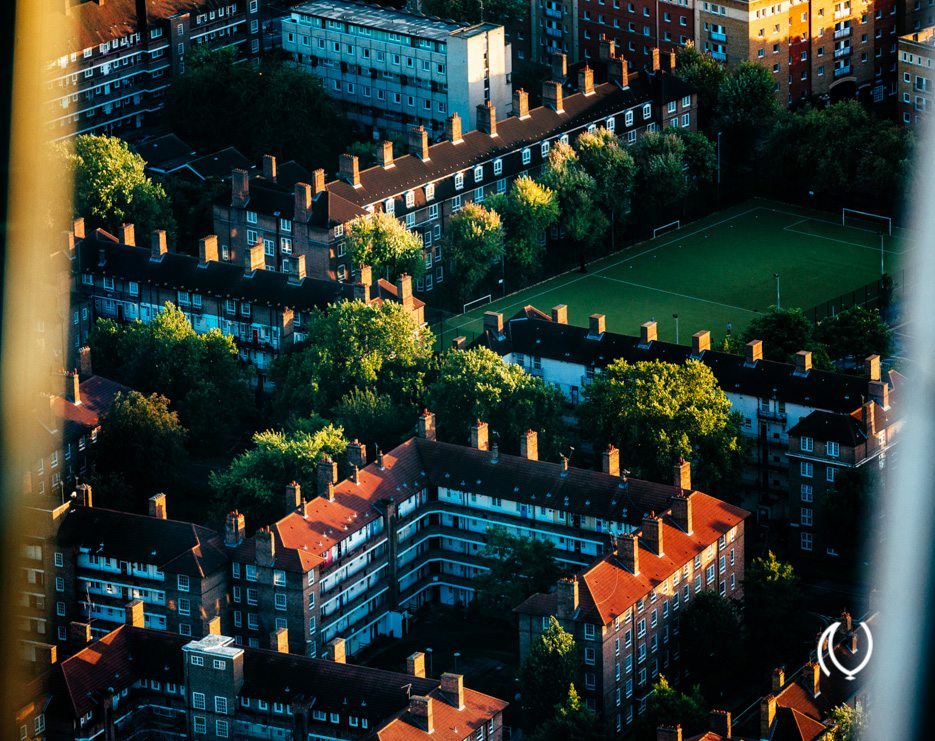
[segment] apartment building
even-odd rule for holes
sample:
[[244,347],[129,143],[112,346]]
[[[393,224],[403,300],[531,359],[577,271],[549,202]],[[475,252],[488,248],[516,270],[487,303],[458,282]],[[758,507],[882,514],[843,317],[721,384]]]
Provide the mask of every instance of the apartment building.
[[575,684],[589,708],[603,715],[608,730],[627,731],[645,708],[654,683],[661,672],[674,681],[679,679],[679,612],[704,590],[716,591],[728,599],[741,599],[744,569],[744,522],[749,512],[692,490],[687,462],[674,466],[674,486],[660,488],[653,501],[643,501],[640,528],[612,539],[609,551],[596,563],[574,577],[561,579],[553,593],[533,595],[513,610],[517,615],[521,660],[526,657],[534,640],[547,628],[553,615],[574,637],[583,658],[582,675]]
[[236,647],[231,639],[215,632],[196,640],[143,627],[137,600],[126,606],[127,622],[66,660],[53,665],[42,681],[24,689],[16,731],[26,730],[22,738],[264,738],[417,739],[444,738],[502,741],[505,702],[465,687],[461,674],[444,674],[438,679],[427,678],[424,673],[402,673],[352,665],[340,660],[331,661]]
[[602,58],[601,41],[611,41],[619,53],[636,69],[651,64],[653,48],[658,48],[667,53],[695,39],[696,0],[581,0],[577,0],[580,58],[587,60]]
[[379,6],[343,0],[318,0],[295,7],[282,23],[283,49],[301,68],[321,78],[327,92],[346,105],[350,118],[373,132],[375,140],[394,132],[404,133],[412,126],[423,126],[432,140],[444,134],[446,117],[457,112],[467,132],[477,126],[477,106],[488,103],[506,113],[511,103],[511,51],[502,26],[486,23],[468,25]]
[[151,497],[148,516],[93,507],[91,487],[82,483],[70,497],[28,495],[24,501],[21,553],[17,565],[18,571],[16,619],[17,658],[32,672],[40,672],[62,657],[124,622],[126,600],[140,599],[140,618],[146,626],[185,636],[204,636],[213,622],[219,622],[227,603],[229,564],[220,538],[212,531],[196,525],[167,519],[165,494]]
[[372,285],[369,270],[363,270],[356,285],[305,278],[304,255],[296,256],[290,265],[278,265],[289,272],[277,272],[265,264],[263,242],[258,242],[248,251],[248,263],[244,266],[221,261],[217,236],[211,235],[200,240],[198,257],[168,251],[165,232],[153,232],[150,249],[137,246],[133,226],[124,225],[118,238],[100,229],[86,236],[82,233],[75,247],[73,272],[79,312],[89,317],[88,329],[96,318],[150,322],[168,302],[177,305],[190,320],[195,331],[201,333],[216,329],[234,338],[242,358],[264,374],[275,356],[297,343],[306,341],[310,313],[337,301],[359,299],[374,303],[399,300],[410,312],[416,326],[423,324],[424,304],[412,296],[410,276],[399,276],[395,285],[383,280]]
[[184,72],[186,60],[195,46],[206,45],[210,48],[236,48],[241,59],[255,58],[260,52],[260,0],[161,0],[158,4],[141,0],[64,0],[60,5],[66,14],[70,34],[61,46],[61,56],[48,62],[46,107],[52,137],[60,139],[76,134],[109,133],[141,127],[163,108],[165,93],[174,77]]
[[254,238],[263,240],[269,267],[283,258],[283,237],[289,254],[305,255],[310,276],[347,281],[354,272],[344,246],[344,225],[356,216],[379,211],[393,214],[421,236],[424,245],[425,273],[416,279],[415,291],[424,297],[445,283],[448,270],[441,242],[448,219],[467,202],[482,201],[488,194],[505,192],[510,181],[523,174],[537,175],[547,160],[552,143],[573,141],[579,134],[602,126],[616,132],[623,142],[631,145],[642,133],[673,125],[695,129],[698,103],[692,89],[661,66],[656,54],[653,67],[631,73],[624,59],[608,56],[608,82],[596,85],[590,67],[581,68],[574,79],[543,84],[543,106],[529,109],[527,92],[515,90],[512,116],[498,120],[498,109],[493,104],[478,106],[479,124],[475,131],[463,132],[461,115],[453,114],[447,120],[445,141],[430,146],[428,131],[423,127],[410,129],[406,154],[395,153],[393,143],[385,140],[378,148],[378,165],[361,170],[357,156],[342,155],[337,179],[326,182],[324,170],[313,171],[309,182],[296,180],[298,169],[285,174],[272,157],[265,158],[263,174],[250,178],[245,171],[234,171],[231,199],[214,204],[215,230],[221,239],[221,255],[238,263]]
[[569,60],[579,60],[579,17],[578,8],[580,0],[538,0],[530,3],[529,31],[530,35],[530,60],[550,65],[554,54],[565,54]]
[[[900,382],[901,376],[891,371],[888,383],[881,380],[879,357],[868,358],[866,377],[812,369],[810,352],[799,352],[795,365],[764,360],[762,341],[749,342],[743,356],[712,350],[709,331],[693,334],[691,347],[658,341],[655,321],[642,324],[639,337],[608,332],[604,315],[591,315],[588,328],[568,324],[567,306],[554,306],[550,315],[528,306],[505,323],[502,314],[487,312],[484,333],[477,341],[501,355],[506,363],[517,365],[561,389],[573,406],[581,402],[592,379],[614,360],[623,359],[630,363],[655,360],[680,364],[693,360],[708,365],[736,412],[742,416],[742,432],[750,440],[752,460],[744,479],[761,524],[777,518],[799,521],[800,482],[792,474],[799,464],[790,460],[795,442],[790,431],[814,413],[825,413],[843,421],[859,418],[865,399],[888,407],[889,390]],[[898,441],[898,427],[887,421],[887,435],[882,452]]]
[[935,56],[935,26],[931,26],[900,37],[898,43],[898,94],[900,118],[905,125],[913,126],[925,120],[935,101],[933,94],[935,79],[933,75],[932,67]]
[[[645,512],[662,511],[672,494],[671,486],[629,478],[620,467],[620,452],[613,448],[604,452],[602,471],[594,471],[539,460],[537,432],[529,431],[521,439],[521,456],[501,455],[485,422],[473,426],[470,447],[436,441],[434,415],[426,411],[419,419],[419,435],[387,453],[378,451],[371,461],[362,442],[350,443],[346,456],[348,476],[340,480],[337,462],[325,459],[319,466],[318,496],[305,502],[297,485],[286,487],[285,517],[249,538],[243,537],[245,523],[240,513],[230,513],[225,539],[232,564],[233,636],[236,644],[264,648],[274,632],[287,630],[289,651],[315,656],[330,652],[331,642],[340,637],[347,653],[354,654],[380,636],[402,636],[407,617],[424,603],[466,604],[473,598],[473,578],[487,568],[477,561],[491,527],[502,526],[512,533],[552,542],[557,560],[567,570],[579,570],[608,552],[610,538],[638,530]],[[697,492],[684,495],[699,503],[718,500]],[[681,468],[687,490],[691,487],[687,464]]]

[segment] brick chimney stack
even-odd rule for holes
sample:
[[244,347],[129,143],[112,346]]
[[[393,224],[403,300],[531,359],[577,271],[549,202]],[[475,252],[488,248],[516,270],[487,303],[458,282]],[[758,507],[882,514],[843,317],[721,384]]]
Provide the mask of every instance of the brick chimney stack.
[[602,471],[606,474],[613,476],[620,476],[619,450],[615,446],[609,444],[602,454]]
[[250,178],[247,170],[241,168],[237,168],[232,171],[231,182],[231,192],[232,206],[242,208],[247,204],[249,198],[249,184]]
[[91,627],[89,623],[75,621],[69,622],[69,639],[73,646],[80,648],[86,646],[91,643],[92,639]]
[[556,596],[557,600],[556,605],[557,618],[560,620],[572,620],[577,611],[580,603],[580,596],[579,583],[576,576],[560,579],[557,584]]
[[518,88],[513,92],[512,109],[513,115],[522,120],[529,117],[529,109],[528,94],[523,88]]
[[84,217],[78,217],[73,220],[73,225],[72,232],[76,239],[80,240],[86,238],[86,229]]
[[599,44],[599,58],[601,61],[606,62],[617,57],[616,52],[615,43],[613,40],[609,40],[602,34]]
[[652,71],[656,72],[660,71],[661,67],[660,55],[660,51],[658,47],[654,47],[651,51],[651,57]]
[[318,494],[330,501],[334,501],[334,485],[337,481],[337,463],[330,458],[330,456],[325,455],[318,463],[316,468],[317,474],[318,490]]
[[711,731],[728,739],[732,738],[732,717],[730,711],[718,710],[712,710],[709,715],[709,723]]
[[690,495],[678,495],[673,497],[669,501],[670,513],[671,518],[676,525],[687,534],[692,534],[693,530],[692,511],[692,503]]
[[550,62],[552,79],[560,81],[565,79],[567,75],[567,57],[564,53],[554,52],[551,56]]
[[812,361],[812,354],[810,351],[803,350],[796,352],[795,361],[795,375],[807,375],[811,369]]
[[604,314],[595,313],[589,316],[589,328],[588,337],[593,338],[599,338],[606,332],[606,318]]
[[683,741],[683,732],[680,723],[673,726],[658,726],[656,734],[656,741]]
[[313,197],[324,191],[326,189],[325,170],[320,167],[312,172],[312,193]]
[[459,114],[456,112],[450,115],[446,120],[446,139],[452,143],[457,144],[463,141],[462,130],[462,122]]
[[498,312],[488,311],[484,313],[483,320],[483,327],[484,331],[498,337],[503,334],[503,314]]
[[88,484],[79,484],[76,488],[76,497],[74,501],[75,506],[80,506],[89,508],[93,508],[93,498],[92,487]]
[[441,682],[441,691],[452,706],[460,710],[464,708],[464,689],[463,676],[459,674],[449,673],[443,673],[440,678]]
[[80,382],[80,377],[77,370],[72,370],[65,374],[65,399],[75,405],[81,405]]
[[661,555],[664,553],[663,530],[663,518],[651,512],[647,517],[643,517],[641,535],[641,539],[644,545],[656,555]]
[[608,82],[613,82],[618,84],[623,88],[627,88],[629,76],[628,63],[623,57],[608,60],[606,64]]
[[618,549],[617,554],[620,564],[630,572],[635,575],[639,574],[639,536],[631,533],[621,535],[618,540]]
[[762,347],[763,344],[761,340],[756,339],[746,343],[746,364],[750,365],[754,364],[758,361],[762,360],[763,356]]
[[520,456],[528,460],[538,461],[538,435],[536,431],[531,429],[522,434],[520,441]]
[[262,166],[263,176],[267,179],[275,183],[277,180],[277,161],[275,156],[269,154],[263,155]]
[[123,223],[119,229],[119,239],[122,244],[128,246],[136,246],[135,239],[135,228],[133,223]]
[[702,330],[692,335],[692,356],[696,357],[700,357],[702,353],[710,349],[710,331],[706,330]]
[[[294,221],[303,223],[307,222],[311,213],[313,198],[312,185],[302,182],[297,182],[294,187]],[[322,170],[322,177],[324,173]]]
[[245,535],[245,516],[237,510],[227,513],[225,524],[224,544],[228,547],[235,547],[239,545],[243,542]]
[[256,559],[258,565],[264,567],[271,567],[275,560],[275,539],[270,527],[259,528],[255,535]]
[[165,230],[154,230],[151,235],[151,259],[157,261],[161,259],[163,255],[167,253],[168,249],[167,244],[167,235]]
[[471,447],[478,450],[489,450],[488,433],[488,424],[478,419],[471,429]]
[[423,678],[426,678],[425,661],[425,654],[422,652],[415,652],[406,658],[406,673],[412,676]]
[[880,356],[876,354],[868,356],[865,360],[865,370],[869,381],[881,381],[881,373]]
[[270,633],[270,644],[271,650],[280,653],[289,654],[288,633],[288,628],[283,627],[275,630]]
[[150,517],[162,520],[167,520],[167,498],[165,493],[157,493],[149,498],[148,503],[148,509]]
[[775,722],[777,703],[774,695],[768,695],[761,700],[760,707],[760,738],[767,739],[771,737],[771,730]]
[[691,482],[691,462],[684,459],[680,459],[673,465],[674,477],[674,485],[678,492],[689,491],[692,489]]
[[221,635],[221,617],[217,615],[206,621],[204,631],[205,635]]
[[422,730],[429,734],[434,733],[434,724],[432,698],[424,696],[411,696],[409,704],[409,715],[412,723]]
[[89,345],[83,345],[78,350],[78,359],[79,373],[82,378],[87,378],[93,375],[93,371],[91,349]]
[[357,280],[354,286],[354,299],[365,303],[369,303],[371,298],[372,274],[371,266],[366,265],[360,265],[357,271]]
[[785,675],[783,667],[778,667],[774,669],[772,676],[772,693],[778,693],[785,686]]
[[561,83],[551,80],[543,82],[542,95],[543,105],[559,113],[563,113],[563,93]]
[[286,485],[284,493],[284,510],[287,515],[299,509],[303,503],[300,483],[293,481]]
[[436,441],[436,419],[435,414],[425,408],[418,419],[418,437],[432,441]]
[[139,599],[135,599],[127,604],[125,608],[125,623],[132,627],[141,628],[145,628],[145,622],[144,605],[143,601]]
[[353,441],[348,443],[346,447],[346,457],[348,464],[362,468],[367,465],[367,456],[366,445],[360,442],[355,438]]
[[563,304],[555,305],[551,310],[551,318],[553,323],[558,324],[568,324],[568,310],[567,305]]
[[345,640],[339,636],[326,643],[326,649],[330,655],[332,661],[336,663],[345,664],[346,662],[346,651]]
[[385,140],[378,146],[377,155],[378,162],[384,169],[388,169],[394,167],[393,141]]
[[477,130],[493,137],[497,136],[496,107],[489,101],[476,106]]
[[640,330],[640,345],[643,347],[647,347],[653,342],[657,340],[657,323],[654,321],[649,321],[642,324]]
[[594,93],[594,75],[593,71],[589,66],[585,65],[578,73],[578,90],[586,96],[590,95]]
[[244,270],[251,273],[258,270],[264,270],[266,266],[265,255],[265,248],[263,242],[258,237],[258,243],[248,247],[247,256],[247,263]]
[[414,156],[419,158],[424,161],[429,159],[428,133],[422,125],[417,127],[413,127],[408,130],[408,137],[409,153]]
[[675,72],[677,67],[677,57],[675,49],[670,49],[668,53],[667,52],[668,70],[671,72]]
[[821,672],[820,665],[816,662],[808,662],[805,667],[804,678],[807,683],[807,688],[814,699],[821,695]]
[[338,176],[346,182],[356,188],[360,186],[359,161],[358,156],[347,153],[339,155],[339,169]]
[[412,282],[412,277],[406,273],[402,273],[397,277],[396,281],[397,297],[400,303],[407,309],[411,309],[413,305]]
[[879,380],[875,381],[870,381],[868,385],[868,395],[870,399],[880,405],[884,410],[888,410],[890,406],[889,399],[889,386],[886,381]]
[[219,260],[218,239],[217,235],[207,235],[199,240],[199,264],[203,266],[210,262],[216,262]]

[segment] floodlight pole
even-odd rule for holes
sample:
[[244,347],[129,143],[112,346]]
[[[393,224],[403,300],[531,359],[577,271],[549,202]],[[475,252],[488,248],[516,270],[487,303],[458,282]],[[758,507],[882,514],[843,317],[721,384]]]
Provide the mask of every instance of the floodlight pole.
[[781,310],[780,287],[780,274],[777,272],[773,274],[776,281],[776,308]]
[[675,343],[679,345],[679,317],[678,313],[673,313],[673,318],[675,321]]
[[880,267],[881,277],[885,274],[884,259],[884,235],[881,230],[880,235]]

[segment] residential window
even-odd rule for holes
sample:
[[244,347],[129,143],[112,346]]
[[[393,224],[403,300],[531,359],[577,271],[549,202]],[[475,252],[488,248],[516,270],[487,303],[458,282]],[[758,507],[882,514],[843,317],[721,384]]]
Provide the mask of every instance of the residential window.
[[804,478],[813,478],[813,463],[808,461],[801,461],[800,464],[800,475]]
[[292,238],[281,237],[281,251],[285,254],[292,254]]
[[800,546],[802,550],[807,551],[811,551],[813,547],[813,534],[810,532],[801,532],[800,535]]
[[834,483],[836,479],[836,473],[837,469],[831,466],[826,467],[826,482]]
[[217,737],[222,738],[229,738],[229,722],[225,720],[217,719],[216,722],[216,733]]
[[474,182],[478,183],[483,181],[483,166],[476,166],[473,172]]
[[826,454],[830,457],[836,458],[839,457],[839,443],[830,441],[826,442]]
[[808,507],[802,507],[800,510],[800,520],[802,525],[808,527],[812,526],[813,522],[813,512],[812,508]]
[[206,733],[206,720],[204,716],[200,716],[196,715],[193,721],[194,733],[198,734],[202,734]]
[[177,587],[179,591],[187,592],[189,591],[190,583],[189,576],[180,574],[177,577]]
[[257,581],[257,570],[255,564],[246,564],[246,581]]
[[[503,164],[502,159],[498,158],[493,161],[493,171],[494,175],[498,175],[502,174]],[[92,282],[93,284],[93,277]]]
[[800,438],[800,449],[804,452],[813,452],[814,443],[813,438],[804,436]]
[[213,668],[216,670],[224,670],[226,667],[226,661],[218,659],[213,659]]
[[405,195],[405,202],[407,208],[413,208],[415,204],[415,195],[414,191],[408,191]]
[[287,608],[287,598],[286,594],[280,593],[276,593],[274,599],[275,609],[281,611],[285,611]]
[[204,657],[197,655],[192,655],[191,660],[191,664],[195,666],[204,666]]
[[813,502],[813,490],[812,485],[808,484],[802,484],[800,488],[801,501],[806,502]]
[[215,696],[214,700],[215,708],[215,712],[222,714],[227,714],[228,710],[228,702],[226,697],[220,696]]
[[[434,184],[428,184],[425,188],[425,196],[426,200],[433,200],[435,192],[435,188]],[[437,203],[435,206],[437,211]]]
[[550,149],[550,142],[544,141],[541,145],[541,155],[544,159],[548,156]]
[[526,165],[530,164],[531,160],[531,151],[528,147],[522,150],[522,165]]
[[594,640],[596,632],[594,624],[585,623],[584,628],[584,636],[586,640]]
[[194,708],[198,710],[202,710],[206,709],[206,697],[204,693],[200,692],[192,692],[192,704]]
[[246,213],[246,219],[247,223],[252,224],[257,224],[257,213],[253,211],[248,210]]
[[191,614],[190,601],[189,599],[180,598],[178,604],[178,611],[180,615],[185,615],[187,616]]
[[643,104],[642,112],[644,120],[648,120],[651,116],[652,110],[651,104]]

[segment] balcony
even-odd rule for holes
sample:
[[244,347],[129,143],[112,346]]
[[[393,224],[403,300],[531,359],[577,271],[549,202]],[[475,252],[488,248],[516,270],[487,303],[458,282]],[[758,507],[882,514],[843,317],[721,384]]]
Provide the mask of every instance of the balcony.
[[727,42],[727,34],[720,32],[710,32],[709,36],[711,40],[719,42]]
[[851,14],[851,8],[846,8],[841,10],[835,11],[834,15],[834,19],[848,18]]
[[833,35],[835,39],[848,38],[851,34],[851,27],[847,27],[841,29],[835,30]]
[[563,34],[562,29],[553,28],[548,26],[544,29],[547,36],[551,36],[555,38],[562,38]]
[[562,17],[562,11],[559,9],[548,8],[547,6],[544,11],[546,17],[561,19]]
[[837,78],[842,77],[851,73],[851,67],[848,63],[848,65],[834,69],[833,77]]
[[850,54],[852,50],[849,45],[839,49],[835,49],[834,54],[834,58],[836,59]]
[[727,62],[727,54],[724,52],[712,51],[711,54],[712,58],[718,61]]
[[771,420],[785,423],[787,419],[787,414],[783,410],[782,412],[770,410],[764,410],[760,408],[757,413],[758,419]]

